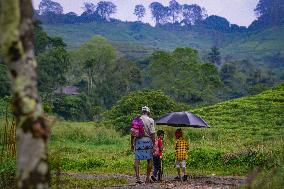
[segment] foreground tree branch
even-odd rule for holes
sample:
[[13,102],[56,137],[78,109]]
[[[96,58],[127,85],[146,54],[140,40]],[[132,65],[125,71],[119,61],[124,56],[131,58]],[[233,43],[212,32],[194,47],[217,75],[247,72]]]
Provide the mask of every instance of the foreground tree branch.
[[17,132],[17,174],[17,184],[19,188],[48,188],[49,174],[47,155],[48,125],[44,118],[41,104],[39,98],[37,88],[37,76],[35,71],[37,63],[36,62],[33,47],[33,23],[32,16],[33,12],[31,0],[0,0],[0,38],[1,50],[4,57],[4,61],[7,65],[9,70],[11,80],[13,99],[13,112],[16,118]]

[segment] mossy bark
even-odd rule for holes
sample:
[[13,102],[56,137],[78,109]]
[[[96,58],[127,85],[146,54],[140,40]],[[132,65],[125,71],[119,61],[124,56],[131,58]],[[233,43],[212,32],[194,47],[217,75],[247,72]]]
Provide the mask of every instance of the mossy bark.
[[0,0],[0,38],[1,50],[4,57],[4,61],[7,65],[9,70],[11,80],[13,97],[13,112],[16,118],[17,132],[17,174],[17,184],[19,188],[49,188],[49,172],[47,158],[47,143],[49,132],[47,121],[44,119],[41,103],[39,99],[37,88],[36,62],[33,47],[33,23],[32,16],[33,12],[31,0]]

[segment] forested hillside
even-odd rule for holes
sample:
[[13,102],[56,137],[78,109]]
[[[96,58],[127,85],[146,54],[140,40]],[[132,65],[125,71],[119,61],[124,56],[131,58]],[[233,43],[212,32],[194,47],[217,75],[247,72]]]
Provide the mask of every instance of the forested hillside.
[[[271,68],[276,70],[283,67],[284,59],[283,18],[283,6],[278,6],[283,2],[276,0],[270,1],[264,0],[259,2],[254,10],[258,18],[248,27],[239,26],[230,22],[225,18],[215,15],[206,15],[206,9],[195,4],[179,4],[176,0],[171,0],[168,6],[157,2],[152,2],[149,7],[152,17],[156,24],[154,27],[140,21],[145,15],[145,7],[142,5],[136,5],[134,12],[138,20],[137,22],[124,22],[110,17],[117,11],[116,5],[111,2],[100,2],[96,5],[92,3],[86,3],[82,6],[84,11],[80,16],[72,12],[63,14],[63,8],[58,3],[52,7],[40,6],[36,12],[35,17],[43,22],[43,27],[50,36],[61,36],[68,46],[68,49],[75,49],[95,35],[100,35],[108,39],[110,43],[115,44],[117,50],[128,58],[140,58],[151,53],[153,49],[173,50],[178,47],[188,47],[196,49],[200,52],[200,57],[207,60],[211,47],[217,47],[220,51],[221,58],[220,62],[224,62],[247,59],[258,65],[263,63]],[[104,14],[101,9],[104,4],[110,7]],[[140,50],[135,49],[138,45]]]
[[[222,57],[227,60],[237,60],[250,59],[269,64],[274,60],[270,59],[277,54],[281,61],[277,63],[283,65],[284,51],[284,41],[283,34],[284,30],[283,26],[266,29],[259,31],[253,31],[245,33],[224,33],[219,31],[211,30],[204,28],[199,28],[188,30],[169,30],[140,23],[112,22],[114,23],[95,23],[73,24],[59,24],[51,25],[47,24],[43,26],[49,35],[62,37],[70,49],[75,49],[94,35],[101,35],[107,38],[111,43],[113,42],[117,44],[122,43],[117,50],[123,52],[128,56],[128,52],[125,52],[124,42],[143,45],[145,49],[157,48],[167,50],[171,50],[178,47],[189,47],[197,49],[201,51],[201,55],[205,56],[210,50],[210,48],[217,44],[220,49]],[[138,53],[137,57],[142,57]]]

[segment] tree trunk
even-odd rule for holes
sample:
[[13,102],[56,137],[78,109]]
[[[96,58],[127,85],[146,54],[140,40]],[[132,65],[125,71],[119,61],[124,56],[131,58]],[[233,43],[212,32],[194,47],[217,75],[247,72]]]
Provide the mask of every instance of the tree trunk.
[[4,57],[4,61],[7,65],[9,70],[11,80],[13,99],[13,112],[16,118],[17,134],[17,139],[16,143],[17,149],[17,170],[16,172],[18,188],[49,188],[49,171],[47,159],[47,142],[49,131],[47,121],[44,119],[42,107],[39,98],[37,88],[37,76],[35,71],[37,63],[36,62],[33,47],[33,23],[32,16],[33,12],[31,0],[0,0],[0,27],[1,25],[0,38],[1,50]]

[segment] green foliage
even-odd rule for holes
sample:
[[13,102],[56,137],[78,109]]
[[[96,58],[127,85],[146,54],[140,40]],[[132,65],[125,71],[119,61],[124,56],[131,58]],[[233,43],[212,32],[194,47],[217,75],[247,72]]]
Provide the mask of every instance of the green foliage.
[[[93,22],[95,23],[77,24],[43,25],[49,35],[62,37],[67,44],[69,48],[74,49],[78,47],[94,35],[101,35],[108,39],[110,42],[121,43],[127,43],[142,45],[150,49],[156,48],[160,49],[171,50],[180,47],[191,47],[199,50],[202,57],[207,54],[211,47],[217,44],[220,50],[223,59],[238,60],[250,59],[254,60],[254,63],[264,63],[271,64],[265,60],[267,57],[271,57],[279,52],[283,56],[284,49],[283,26],[264,29],[257,32],[229,33],[225,33],[211,29],[207,29],[202,27],[195,27],[188,30],[178,30],[180,31],[171,30],[170,32],[159,27],[152,27],[146,24],[140,24],[139,31],[132,31],[131,28],[132,23],[126,22],[127,23],[121,22],[101,23]],[[144,54],[146,50],[136,50],[135,45],[134,46],[131,51],[128,46],[125,50],[124,45],[120,45],[118,50],[124,54],[132,56],[134,55],[140,57],[142,56],[138,54]]]
[[149,84],[151,88],[164,91],[168,95],[174,98],[176,101],[181,102],[193,104],[202,103],[204,104],[211,103],[217,100],[216,93],[221,86],[221,82],[218,74],[217,69],[214,65],[206,63],[202,63],[198,57],[198,53],[196,50],[189,48],[177,48],[171,53],[166,52],[162,51],[155,52],[150,58],[150,65],[146,73],[150,81]]
[[34,48],[36,56],[44,52],[48,49],[54,48],[57,47],[64,47],[67,45],[63,42],[62,38],[58,37],[52,37],[48,36],[46,32],[45,32],[41,26],[41,23],[38,21],[36,21],[34,29],[34,42],[35,48]]
[[256,7],[255,11],[258,16],[258,20],[254,22],[251,26],[251,28],[256,29],[272,26],[283,25],[284,23],[284,18],[283,20],[284,13],[283,1],[279,0],[259,0],[259,1]]
[[[1,82],[0,89],[0,97],[4,97],[10,95],[10,81],[8,77],[8,71],[6,65],[2,64],[1,65],[1,61],[0,62],[0,84]],[[1,56],[0,58],[1,59]]]
[[[118,144],[122,142],[119,139],[120,135],[116,132],[110,129],[109,128],[106,132],[106,128],[103,125],[95,124],[91,122],[80,123],[72,122],[62,122],[64,123],[57,124],[52,127],[52,131],[51,140],[55,142],[58,141],[68,141],[76,143],[83,143],[87,145],[87,144],[95,146],[100,145],[105,145]],[[63,149],[66,147],[62,147]]]
[[112,46],[107,41],[104,37],[96,36],[91,39],[82,45],[78,50],[73,53],[73,63],[72,70],[71,74],[79,77],[74,78],[74,82],[79,82],[78,78],[87,83],[85,88],[86,94],[94,99],[94,102],[100,106],[109,108],[122,96],[126,94],[130,91],[137,88],[141,82],[141,77],[140,72],[137,66],[133,62],[127,61],[123,59],[119,59],[115,61],[115,52]]
[[221,63],[221,56],[218,48],[217,47],[213,47],[212,46],[211,51],[208,55],[208,59],[210,62],[215,64],[218,65]]
[[68,54],[66,50],[62,47],[58,47],[47,50],[43,53],[40,54],[37,59],[38,61],[39,66],[38,67],[39,79],[38,84],[39,82],[39,90],[47,92],[52,92],[57,88],[63,86],[66,82],[66,74],[70,65],[69,55]]
[[[95,171],[99,169],[107,169],[111,167],[115,168],[113,164],[119,164],[122,157],[125,163],[125,156],[123,155],[126,147],[120,148],[118,147],[124,145],[126,140],[120,136],[117,132],[104,125],[102,125],[91,122],[78,123],[74,122],[61,122],[52,126],[51,127],[52,133],[51,137],[51,141],[49,155],[50,153],[49,160],[51,167],[54,171],[58,169],[65,171],[70,171],[70,170],[82,172],[91,171]],[[115,167],[121,169],[124,167]],[[70,155],[66,156],[66,153]],[[115,159],[116,161],[111,161]]]
[[12,186],[15,184],[16,172],[16,160],[13,158],[6,158],[2,159],[1,157],[0,162],[0,188],[11,188],[16,186]]
[[256,177],[251,184],[252,187],[255,188],[265,189],[266,188],[272,188],[279,189],[283,188],[284,184],[284,179],[283,181],[284,174],[284,170],[283,151],[280,159],[278,160],[277,165],[269,169],[260,169],[259,172],[253,171],[255,172],[250,173],[250,175]]
[[248,61],[238,61],[234,62],[227,63],[222,65],[220,72],[220,76],[225,86],[226,94],[229,98],[233,98],[238,97],[257,94],[272,86],[274,84],[276,76],[269,71],[261,68],[257,67]]
[[12,110],[12,106],[11,104],[12,100],[11,96],[7,96],[3,98],[0,98],[0,118],[5,116],[6,114],[7,112],[9,116],[10,114],[11,116]]
[[[236,175],[245,176],[257,167],[262,171],[257,174],[257,180],[252,184],[257,188],[265,188],[269,187],[276,188],[283,186],[283,139],[284,133],[283,124],[284,84],[282,84],[258,95],[223,102],[215,105],[191,110],[195,113],[207,121],[212,127],[207,129],[183,128],[184,136],[189,141],[190,147],[187,160],[188,170],[190,175]],[[129,141],[129,136],[122,136],[112,128],[115,125],[105,125],[89,122],[75,123],[77,122],[59,122],[51,127],[52,133],[49,146],[49,160],[52,171],[60,170],[63,172],[87,172],[96,173],[100,172],[113,173],[133,173],[133,154],[130,150]],[[161,92],[153,91],[146,91],[142,92],[134,92],[129,94],[128,98],[124,97],[116,107],[107,113],[113,113],[108,116],[120,116],[130,121],[132,111],[134,115],[140,111],[141,106],[146,105],[150,107],[155,118],[168,111],[179,111],[181,106],[177,105]],[[165,174],[176,174],[173,144],[175,128],[166,126],[157,126],[156,130],[161,129],[165,130],[163,163]],[[11,169],[4,169],[10,175],[10,171],[15,169],[15,164],[10,163]],[[146,161],[141,161],[141,170],[146,170]],[[188,110],[188,107],[183,107],[183,110]],[[77,184],[85,181],[76,181]],[[9,166],[0,164],[0,166]]]
[[125,96],[120,99],[106,114],[106,120],[110,121],[114,126],[115,129],[124,133],[125,134],[129,132],[131,120],[138,114],[140,113],[142,106],[148,106],[151,111],[151,117],[156,118],[168,112],[181,110],[187,106],[180,107],[174,100],[167,96],[161,91],[142,91],[140,92],[132,92]]
[[97,158],[93,157],[95,158],[89,158],[85,159],[75,160],[70,161],[70,159],[66,158],[62,158],[60,162],[61,169],[64,170],[74,170],[83,171],[92,170],[92,169],[100,167],[105,166],[106,163],[104,159]]
[[[205,29],[201,31],[198,29],[193,29],[189,31],[182,30],[170,32],[161,28],[157,27],[152,27],[148,24],[139,23],[123,22],[91,22],[93,23],[71,24],[62,24],[58,25],[46,24],[45,23],[44,28],[50,36],[58,36],[62,37],[67,44],[69,48],[74,49],[78,47],[90,38],[95,35],[100,35],[106,38],[111,42],[120,42],[124,43],[126,42],[134,44],[140,44],[149,47],[163,49],[172,49],[185,46],[200,49],[208,49],[213,46],[212,42],[213,32],[209,30]],[[135,25],[135,29],[133,32],[133,25]]]
[[79,94],[81,95],[74,95],[76,96],[70,95],[64,95],[58,96],[53,99],[53,112],[57,114],[67,120],[79,120],[83,121],[92,120],[94,115],[92,111],[92,107],[93,105],[90,100],[90,98],[83,94]]
[[[279,53],[280,56],[283,57],[284,47],[283,43],[284,37],[282,34],[284,30],[284,26],[275,27],[264,29],[257,32],[249,32],[245,34],[238,36],[231,36],[231,41],[227,45],[220,49],[220,51],[223,57],[230,57],[231,60],[253,60],[255,64],[260,65],[258,64],[262,63],[269,65],[273,64],[269,61],[266,60],[270,58],[276,56],[274,55]],[[283,61],[276,64],[279,66],[283,65]],[[274,70],[277,71],[277,69]]]

